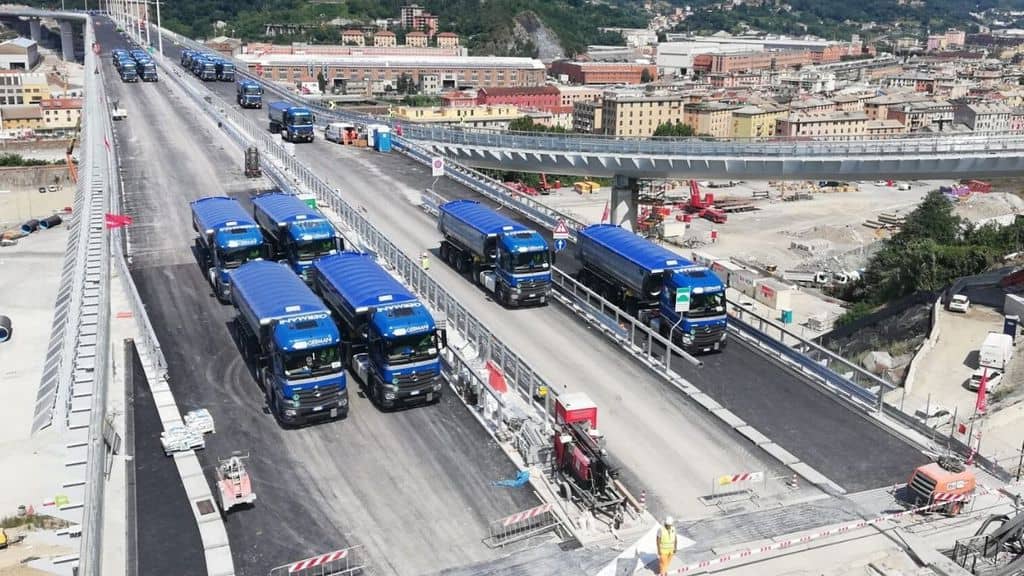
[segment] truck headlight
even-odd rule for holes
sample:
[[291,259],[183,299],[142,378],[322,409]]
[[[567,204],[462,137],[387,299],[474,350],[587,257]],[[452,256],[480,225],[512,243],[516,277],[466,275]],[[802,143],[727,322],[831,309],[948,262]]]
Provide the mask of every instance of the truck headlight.
[[338,405],[341,407],[347,406],[348,402],[347,396],[343,397],[338,400]]
[[688,333],[684,333],[682,337],[682,341],[686,344],[689,344],[693,342],[694,338],[692,334]]
[[396,396],[397,395],[393,392],[386,392],[384,396],[385,400],[391,401],[395,400]]
[[297,411],[293,409],[286,409],[284,412],[285,417],[292,418],[296,416],[297,415]]
[[442,387],[442,385],[438,380],[433,386],[433,390],[436,391],[440,391]]

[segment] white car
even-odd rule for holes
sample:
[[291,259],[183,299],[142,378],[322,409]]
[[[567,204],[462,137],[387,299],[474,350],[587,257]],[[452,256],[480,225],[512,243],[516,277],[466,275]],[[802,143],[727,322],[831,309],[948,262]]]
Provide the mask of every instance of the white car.
[[957,294],[951,298],[948,309],[953,312],[958,312],[965,313],[969,312],[970,306],[970,300],[965,295]]
[[987,376],[986,387],[987,393],[991,393],[997,389],[1000,384],[1003,375],[1000,370],[991,368],[979,368],[973,372],[971,376],[966,383],[966,387],[970,390],[977,391],[980,385],[983,375]]

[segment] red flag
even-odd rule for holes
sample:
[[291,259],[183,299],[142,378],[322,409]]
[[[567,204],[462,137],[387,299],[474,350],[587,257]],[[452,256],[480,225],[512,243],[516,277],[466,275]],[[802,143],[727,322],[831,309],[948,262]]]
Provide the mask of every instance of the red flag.
[[609,203],[607,200],[604,208],[600,222],[603,223],[609,222],[610,216],[610,208]]
[[132,224],[133,220],[131,216],[107,213],[105,216],[105,224],[108,229],[118,228]]
[[984,368],[977,392],[976,407],[976,411],[980,413],[985,413],[987,406],[987,368]]
[[491,361],[489,359],[485,366],[489,372],[488,383],[491,388],[497,392],[502,393],[507,392],[507,384],[500,368]]

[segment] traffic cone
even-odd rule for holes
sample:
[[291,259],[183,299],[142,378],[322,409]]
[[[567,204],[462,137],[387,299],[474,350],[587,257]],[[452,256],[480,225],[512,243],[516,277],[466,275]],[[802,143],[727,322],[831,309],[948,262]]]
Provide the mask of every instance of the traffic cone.
[[646,492],[647,491],[643,490],[641,492],[639,501],[641,509],[646,510],[647,506],[646,505]]
[[798,475],[794,473],[787,484],[790,488],[795,489],[799,488],[799,484]]

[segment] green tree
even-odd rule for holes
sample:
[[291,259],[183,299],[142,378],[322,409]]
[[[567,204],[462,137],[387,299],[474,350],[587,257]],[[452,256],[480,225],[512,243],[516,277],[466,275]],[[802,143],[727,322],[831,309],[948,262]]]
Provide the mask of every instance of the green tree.
[[653,135],[661,137],[690,137],[695,135],[695,131],[692,126],[678,121],[674,122],[666,122],[659,125],[655,130]]
[[327,85],[327,79],[323,72],[322,68],[317,74],[317,80],[319,89],[321,93],[325,93]]

